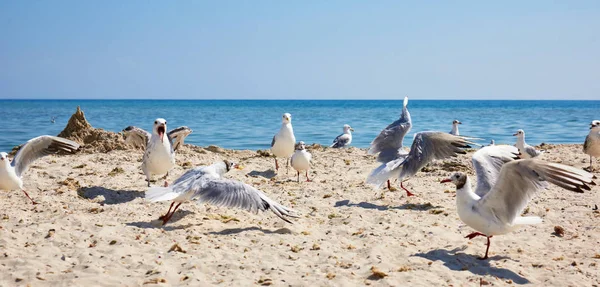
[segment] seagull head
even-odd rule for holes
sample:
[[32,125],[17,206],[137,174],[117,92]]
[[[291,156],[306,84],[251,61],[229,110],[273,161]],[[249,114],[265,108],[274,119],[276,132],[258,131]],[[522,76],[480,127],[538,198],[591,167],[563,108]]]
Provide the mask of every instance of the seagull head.
[[354,130],[350,125],[346,124],[343,127],[344,134],[345,133],[349,133],[349,131],[355,132],[354,131]]
[[462,124],[463,123],[457,120],[455,120],[451,123],[454,125]]
[[292,117],[290,113],[284,113],[282,117],[282,123],[284,124],[291,123],[291,121]]
[[455,173],[449,177],[445,179],[444,179],[439,183],[446,183],[450,182],[454,184],[455,184],[457,189],[461,189],[466,183],[467,179],[467,175],[466,174],[461,172],[456,172],[458,173]]
[[154,123],[153,129],[153,133],[159,136],[162,143],[164,140],[164,136],[166,132],[167,126],[167,122],[165,119],[161,118],[157,118]]
[[227,160],[222,161],[225,163],[226,170],[228,173],[231,169],[235,168],[236,169],[242,169],[241,166],[234,162],[229,161]]
[[0,152],[0,161],[4,162],[4,161],[8,162],[8,154],[4,152]]
[[596,130],[600,130],[600,120],[595,120],[590,123],[590,129]]
[[513,136],[517,136],[518,138],[522,138],[526,135],[525,134],[524,130],[520,129],[514,134],[513,135]]
[[306,150],[306,146],[304,142],[303,141],[299,141],[296,145],[295,148],[295,150]]

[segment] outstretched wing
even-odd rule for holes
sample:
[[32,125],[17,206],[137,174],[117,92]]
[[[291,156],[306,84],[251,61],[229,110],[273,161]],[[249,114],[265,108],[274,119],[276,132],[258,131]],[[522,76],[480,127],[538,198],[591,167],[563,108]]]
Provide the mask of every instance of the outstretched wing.
[[167,135],[171,143],[172,147],[174,151],[178,149],[183,144],[186,137],[193,132],[192,129],[191,129],[186,126],[182,126],[169,131]]
[[437,159],[444,159],[450,157],[454,157],[460,154],[466,154],[465,148],[470,148],[469,144],[478,145],[468,140],[471,138],[460,136],[456,136],[446,133],[429,131],[427,132],[420,132],[415,135],[411,149],[402,165],[402,170],[399,177],[403,178],[414,175],[428,163]]
[[204,182],[201,187],[196,189],[192,199],[203,202],[219,206],[238,208],[253,212],[270,210],[281,219],[289,223],[293,223],[285,217],[298,217],[293,214],[293,210],[279,204],[267,197],[264,193],[253,187],[244,183],[227,179],[218,179]]
[[387,126],[371,143],[368,153],[373,154],[382,153],[378,158],[378,161],[383,162],[387,161],[388,159],[382,157],[383,154],[395,154],[398,149],[402,148],[405,135],[410,131],[412,124],[410,114],[407,108],[408,99],[406,96],[404,100],[403,110],[400,119]]
[[128,144],[138,147],[142,147],[145,149],[151,137],[150,133],[140,128],[133,126],[129,126],[122,131],[124,133],[125,139],[125,143]]
[[22,146],[16,155],[11,164],[15,169],[16,174],[20,177],[23,173],[32,162],[44,156],[57,153],[60,151],[69,152],[71,153],[77,150],[81,146],[77,143],[63,138],[45,135],[43,135],[32,139]]
[[569,166],[532,159],[527,159],[523,160],[517,160],[504,164],[496,183],[490,191],[482,198],[478,202],[475,207],[479,212],[492,214],[500,221],[507,224],[512,224],[515,218],[520,215],[528,203],[535,194],[546,186],[546,181],[568,190],[581,193],[585,190],[590,190],[589,185],[596,185],[592,181],[592,175],[584,171]]
[[477,186],[475,192],[478,196],[482,197],[491,190],[491,189],[496,183],[503,165],[511,161],[519,159],[519,152],[516,147],[507,145],[497,145],[484,147],[473,154],[472,161],[477,177]]

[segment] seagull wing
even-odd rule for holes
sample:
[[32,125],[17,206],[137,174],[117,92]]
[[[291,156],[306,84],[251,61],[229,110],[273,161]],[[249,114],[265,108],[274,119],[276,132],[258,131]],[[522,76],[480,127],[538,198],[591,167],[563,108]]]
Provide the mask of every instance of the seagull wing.
[[516,218],[520,215],[528,203],[535,194],[546,186],[546,181],[568,190],[581,193],[585,190],[590,190],[589,185],[596,185],[592,181],[592,175],[584,171],[569,166],[532,159],[512,161],[504,164],[496,183],[490,191],[478,201],[474,207],[482,213],[493,214],[497,219],[506,224],[512,224]]
[[63,138],[45,135],[31,139],[23,145],[16,155],[11,164],[15,169],[16,174],[20,177],[23,173],[32,162],[44,156],[57,153],[60,151],[70,152],[71,153],[77,150],[81,146],[77,143]]
[[329,147],[336,148],[341,148],[347,145],[350,140],[350,136],[347,134],[341,134],[334,139],[333,144]]
[[469,144],[476,144],[468,140],[471,138],[460,136],[456,136],[442,132],[426,131],[428,132],[420,132],[415,135],[411,149],[402,165],[402,170],[399,176],[401,179],[415,174],[420,170],[428,163],[437,159],[444,159],[450,157],[454,157],[460,154],[466,154],[463,148],[470,148]]
[[149,141],[150,141],[151,135],[150,133],[140,128],[133,126],[128,126],[128,127],[123,130],[123,131],[125,138],[125,143],[128,144],[135,146],[146,148]]
[[491,189],[496,183],[502,167],[506,163],[520,158],[518,156],[519,152],[517,147],[506,145],[491,146],[483,147],[473,154],[472,161],[477,177],[477,186],[475,192],[478,196],[482,197],[491,190]]
[[175,151],[183,144],[186,137],[193,132],[192,129],[191,129],[186,126],[182,126],[177,128],[176,128],[168,132],[167,135],[171,143],[173,151]]
[[533,158],[538,156],[542,153],[540,151],[536,150],[533,146],[527,145],[526,145],[524,149],[524,152],[528,154],[529,156]]
[[267,197],[264,193],[253,187],[244,183],[227,179],[218,179],[214,180],[208,180],[194,186],[195,190],[192,199],[202,202],[220,206],[238,208],[253,212],[270,210],[281,219],[289,223],[293,223],[285,217],[298,217],[293,215],[294,211],[284,206],[279,204]]
[[410,114],[407,108],[408,98],[405,97],[403,106],[403,110],[400,119],[394,122],[381,131],[379,135],[371,142],[368,152],[370,154],[374,154],[381,153],[377,160],[381,162],[386,162],[390,160],[383,155],[391,154],[396,155],[396,151],[402,148],[405,135],[410,131],[412,124]]

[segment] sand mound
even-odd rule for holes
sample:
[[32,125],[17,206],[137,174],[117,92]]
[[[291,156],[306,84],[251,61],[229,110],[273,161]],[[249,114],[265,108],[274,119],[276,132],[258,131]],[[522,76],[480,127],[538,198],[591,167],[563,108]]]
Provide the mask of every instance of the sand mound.
[[129,148],[124,142],[122,135],[101,129],[94,128],[86,119],[84,114],[78,105],[76,112],[72,115],[63,131],[58,136],[72,140],[82,144],[81,151],[85,153],[108,152],[114,150],[124,150]]

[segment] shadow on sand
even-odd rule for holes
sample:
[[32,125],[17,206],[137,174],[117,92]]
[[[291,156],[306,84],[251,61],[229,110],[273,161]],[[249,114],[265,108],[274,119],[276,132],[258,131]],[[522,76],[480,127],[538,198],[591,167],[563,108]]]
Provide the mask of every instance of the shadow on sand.
[[276,176],[276,172],[271,169],[263,171],[258,171],[254,170],[248,173],[247,175],[253,177],[261,177],[265,178],[270,179]]
[[334,207],[340,207],[344,206],[353,207],[358,207],[368,209],[374,209],[382,211],[393,209],[403,210],[407,210],[426,211],[431,209],[440,208],[444,208],[441,206],[435,206],[429,203],[421,204],[417,204],[409,203],[398,206],[390,206],[378,205],[366,202],[354,203],[350,203],[350,200],[337,201]]
[[178,210],[169,221],[166,225],[162,226],[162,220],[157,217],[151,221],[143,222],[145,221],[125,223],[128,226],[132,226],[140,228],[148,229],[161,228],[165,230],[173,230],[184,229],[193,226],[199,225],[199,224],[173,225],[177,222],[182,219],[186,216],[195,213],[187,210]]
[[432,250],[426,253],[417,253],[412,256],[421,257],[433,261],[441,260],[445,266],[451,270],[458,271],[468,271],[474,274],[483,276],[486,275],[491,275],[500,278],[512,281],[517,284],[526,284],[531,282],[529,280],[510,270],[502,268],[495,267],[490,264],[491,261],[507,259],[511,258],[504,256],[494,256],[484,260],[479,260],[478,257],[460,252],[465,250],[468,247],[464,246],[464,247],[451,250],[441,249]]
[[78,195],[84,198],[93,199],[100,196],[104,196],[104,201],[100,203],[110,205],[115,204],[119,204],[131,201],[137,198],[143,198],[145,193],[131,190],[117,190],[107,189],[103,187],[97,186],[93,186],[91,187],[82,187],[77,190]]
[[238,234],[243,232],[254,231],[260,231],[266,234],[294,234],[292,233],[294,232],[287,228],[281,228],[273,231],[254,226],[254,227],[239,228],[235,228],[225,229],[221,231],[215,232],[216,231],[210,232],[209,231],[210,234],[219,235],[223,235]]

